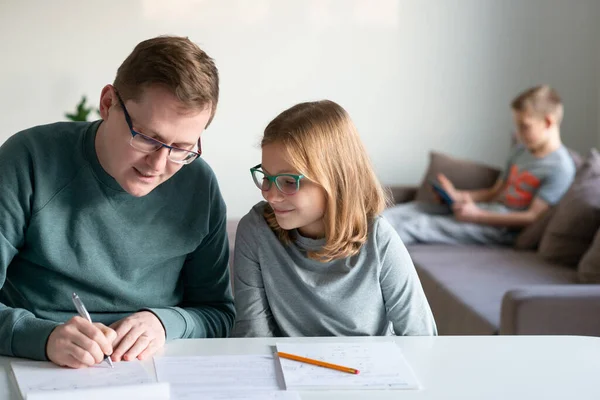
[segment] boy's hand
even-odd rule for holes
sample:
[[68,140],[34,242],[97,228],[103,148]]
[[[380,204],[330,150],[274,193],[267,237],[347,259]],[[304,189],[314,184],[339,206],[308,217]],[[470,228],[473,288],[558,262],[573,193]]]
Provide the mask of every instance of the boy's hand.
[[111,357],[112,360],[117,362],[122,360],[129,361],[137,358],[141,360],[151,356],[165,344],[166,337],[166,333],[162,324],[156,315],[148,311],[141,311],[131,315],[110,325],[116,331],[117,335],[114,345],[115,349]]
[[464,197],[464,193],[456,189],[452,183],[445,175],[440,173],[437,176],[438,181],[442,187],[455,202],[461,202],[466,201],[462,198]]
[[456,220],[463,222],[469,222],[476,223],[478,222],[478,218],[481,214],[481,210],[473,201],[470,195],[466,193],[462,193],[462,202],[455,202],[452,208],[455,216]]
[[79,316],[75,316],[64,324],[57,326],[51,333],[47,341],[46,350],[47,356],[49,360],[58,365],[73,368],[79,368],[91,366],[102,362],[105,354],[111,355],[113,348],[112,343],[117,336],[116,332],[112,329],[100,323],[91,323],[85,319]]

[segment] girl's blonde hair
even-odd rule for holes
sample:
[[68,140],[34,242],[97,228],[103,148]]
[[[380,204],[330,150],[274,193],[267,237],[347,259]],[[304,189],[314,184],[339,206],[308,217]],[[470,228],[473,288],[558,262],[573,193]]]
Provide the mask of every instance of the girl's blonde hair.
[[[300,103],[282,112],[266,127],[261,145],[281,144],[284,149],[287,161],[301,174],[324,189],[327,201],[324,219],[326,243],[321,250],[307,254],[310,258],[325,262],[355,255],[366,241],[370,222],[383,210],[386,204],[386,195],[375,174],[355,126],[346,111],[336,103],[328,100]],[[291,243],[290,233],[278,225],[272,207],[266,206],[264,214],[266,221],[282,242]]]

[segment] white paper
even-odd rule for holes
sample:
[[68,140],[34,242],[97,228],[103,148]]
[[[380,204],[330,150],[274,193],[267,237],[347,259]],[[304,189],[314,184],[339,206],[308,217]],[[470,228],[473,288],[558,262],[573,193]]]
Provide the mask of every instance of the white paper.
[[155,382],[155,380],[138,361],[114,363],[114,369],[104,363],[89,368],[75,369],[60,367],[50,362],[32,361],[11,362],[11,368],[22,395],[25,399],[29,392],[67,390],[74,390],[88,388],[97,388],[109,386],[128,385],[137,385]]
[[360,374],[352,374],[283,358],[279,358],[283,372],[286,388],[302,390],[317,389],[419,389],[419,384],[412,370],[404,358],[399,347],[394,342],[382,342],[378,343],[277,343],[277,352],[284,352],[360,370]]
[[97,388],[88,388],[72,390],[62,390],[29,392],[25,400],[127,400],[135,399],[154,400],[170,400],[170,388],[168,383],[146,383],[139,385],[116,386]]
[[281,390],[277,391],[250,391],[244,390],[230,391],[226,388],[222,388],[218,391],[208,391],[201,386],[197,385],[173,385],[171,392],[171,400],[195,400],[199,399],[206,400],[300,400],[300,396],[297,392]]
[[214,390],[221,391],[225,389],[231,390],[264,391],[280,390],[284,387],[277,379],[274,357],[267,355],[226,355],[224,356],[198,356],[176,357],[154,357],[154,364],[158,381],[171,383],[172,387],[178,384],[201,386],[205,391]]

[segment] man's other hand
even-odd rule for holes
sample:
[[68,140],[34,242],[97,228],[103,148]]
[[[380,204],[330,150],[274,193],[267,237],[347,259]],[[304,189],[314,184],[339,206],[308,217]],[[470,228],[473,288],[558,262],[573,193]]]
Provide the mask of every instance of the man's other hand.
[[165,344],[166,334],[162,324],[156,315],[148,311],[141,311],[131,315],[110,325],[117,333],[117,337],[114,343],[114,351],[110,359],[117,362],[122,360],[129,361],[137,358],[141,360],[150,357]]

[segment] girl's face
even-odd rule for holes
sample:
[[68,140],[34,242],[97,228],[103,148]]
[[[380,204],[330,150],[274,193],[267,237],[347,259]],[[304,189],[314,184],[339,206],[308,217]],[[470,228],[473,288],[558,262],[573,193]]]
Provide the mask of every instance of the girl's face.
[[[273,209],[279,226],[286,230],[298,229],[301,235],[310,238],[322,238],[325,234],[325,227],[323,219],[326,206],[326,194],[323,188],[306,178],[301,178],[299,189],[295,194],[289,195],[282,193],[273,183],[268,191],[263,191],[263,196]],[[271,176],[279,174],[300,174],[283,158],[284,148],[280,144],[275,143],[262,146],[262,171]]]

